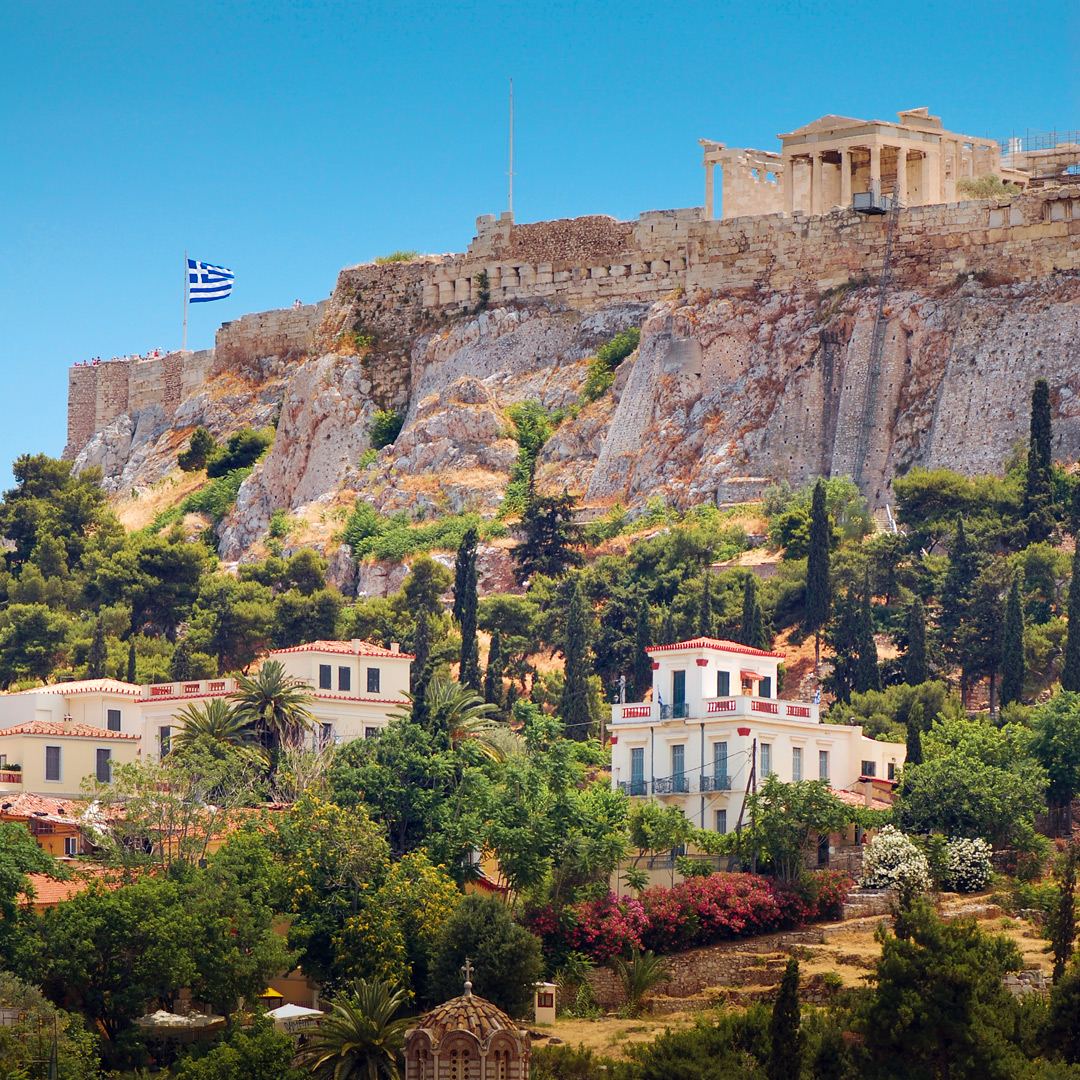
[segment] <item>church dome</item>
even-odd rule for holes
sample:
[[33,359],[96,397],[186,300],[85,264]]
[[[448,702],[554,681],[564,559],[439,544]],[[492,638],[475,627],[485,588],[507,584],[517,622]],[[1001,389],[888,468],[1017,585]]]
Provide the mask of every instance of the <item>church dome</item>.
[[496,1032],[504,1031],[517,1033],[521,1030],[510,1017],[491,1002],[474,994],[465,994],[449,1000],[420,1017],[414,1029],[428,1032],[433,1044],[438,1045],[446,1035],[453,1031],[463,1030],[472,1033],[482,1045]]

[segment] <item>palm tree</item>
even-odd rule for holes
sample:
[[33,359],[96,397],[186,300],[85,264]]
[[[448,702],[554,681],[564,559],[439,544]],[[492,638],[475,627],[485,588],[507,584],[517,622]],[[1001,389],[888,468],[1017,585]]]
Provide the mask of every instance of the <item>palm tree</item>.
[[255,733],[249,721],[240,716],[237,710],[222,698],[213,698],[201,704],[189,705],[174,716],[176,720],[182,722],[183,726],[172,739],[173,746],[179,749],[187,748],[199,738],[206,738],[233,747],[249,747],[255,740]]
[[636,1016],[649,991],[657,984],[669,980],[671,975],[667,960],[656,956],[652,950],[641,951],[634,949],[629,960],[619,957],[612,958],[611,966],[623,986],[631,1014]]
[[314,726],[315,718],[307,707],[314,699],[308,684],[288,676],[282,663],[273,659],[264,663],[254,676],[237,675],[238,689],[230,696],[238,716],[252,726],[258,738],[272,748],[282,746],[287,747],[300,745],[304,734]]
[[333,1012],[320,1022],[319,1028],[300,1052],[296,1060],[301,1067],[310,1067],[315,1080],[401,1080],[402,1072],[400,1062],[404,1031],[410,1021],[390,1019],[405,1001],[405,992],[385,981],[356,979],[351,990],[332,1002]]
[[504,760],[512,751],[512,744],[505,736],[510,730],[506,723],[490,719],[491,714],[497,712],[497,706],[486,702],[481,694],[446,677],[435,674],[429,682],[426,691],[426,706],[434,726],[447,732],[452,745],[458,745],[465,740],[474,740],[483,754],[494,760]]

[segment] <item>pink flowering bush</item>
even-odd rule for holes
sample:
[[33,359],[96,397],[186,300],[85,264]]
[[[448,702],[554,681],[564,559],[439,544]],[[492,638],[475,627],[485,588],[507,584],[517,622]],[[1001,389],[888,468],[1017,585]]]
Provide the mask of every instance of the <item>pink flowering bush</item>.
[[691,878],[671,888],[655,887],[642,893],[640,899],[613,895],[566,907],[559,919],[550,907],[526,911],[522,921],[543,940],[546,953],[552,957],[574,949],[601,963],[616,955],[627,955],[634,948],[647,948],[662,954],[717,942],[777,931],[822,918],[835,917],[853,883],[847,875],[825,870],[812,875],[800,886],[782,886],[758,875],[720,873]]

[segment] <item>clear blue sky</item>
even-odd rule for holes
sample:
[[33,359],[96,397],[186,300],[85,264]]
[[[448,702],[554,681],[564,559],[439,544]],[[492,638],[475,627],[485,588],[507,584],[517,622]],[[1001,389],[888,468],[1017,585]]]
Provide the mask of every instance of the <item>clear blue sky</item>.
[[184,251],[236,271],[233,298],[191,309],[189,347],[208,347],[221,320],[329,295],[338,269],[401,247],[430,252],[462,250],[473,235],[474,218],[506,207],[507,82],[513,76],[516,95],[516,211],[519,222],[599,212],[629,218],[644,210],[702,204],[699,137],[773,150],[777,134],[831,112],[871,118],[926,104],[953,130],[1001,138],[1025,128],[1079,128],[1080,7],[1075,0],[865,3],[586,3],[188,2],[180,4],[7,0],[0,9],[0,313],[0,475],[19,452],[61,452],[65,436],[66,370],[75,360],[180,346]]

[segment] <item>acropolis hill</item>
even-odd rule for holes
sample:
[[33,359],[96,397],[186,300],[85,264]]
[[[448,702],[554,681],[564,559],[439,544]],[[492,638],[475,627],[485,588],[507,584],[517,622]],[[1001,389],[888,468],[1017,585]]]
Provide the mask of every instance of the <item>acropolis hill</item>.
[[[246,316],[219,329],[214,350],[70,369],[68,448],[79,468],[100,463],[110,491],[129,492],[165,477],[197,423],[221,435],[280,416],[274,448],[241,488],[236,508],[222,525],[222,554],[237,559],[264,534],[272,511],[282,506],[313,522],[316,508],[358,493],[381,508],[494,509],[518,447],[506,435],[508,406],[533,397],[554,410],[577,402],[594,348],[628,325],[642,325],[641,348],[619,367],[613,390],[565,421],[544,448],[537,476],[540,486],[577,491],[587,504],[638,506],[657,494],[677,504],[754,496],[771,477],[798,482],[817,474],[853,475],[875,506],[887,502],[891,477],[915,465],[994,471],[1026,432],[1029,384],[1041,375],[1052,385],[1057,455],[1071,462],[1080,449],[1080,192],[1076,144],[1006,148],[946,131],[926,110],[909,110],[890,123],[830,116],[781,137],[782,152],[733,150],[703,139],[707,207],[644,213],[630,223],[599,216],[518,225],[509,214],[478,218],[476,236],[465,253],[343,269],[331,298],[317,305]],[[407,416],[402,432],[369,469],[357,470],[377,408],[394,408]],[[1023,190],[962,202],[962,181],[990,173]],[[721,217],[713,216],[713,170],[723,169]]]

